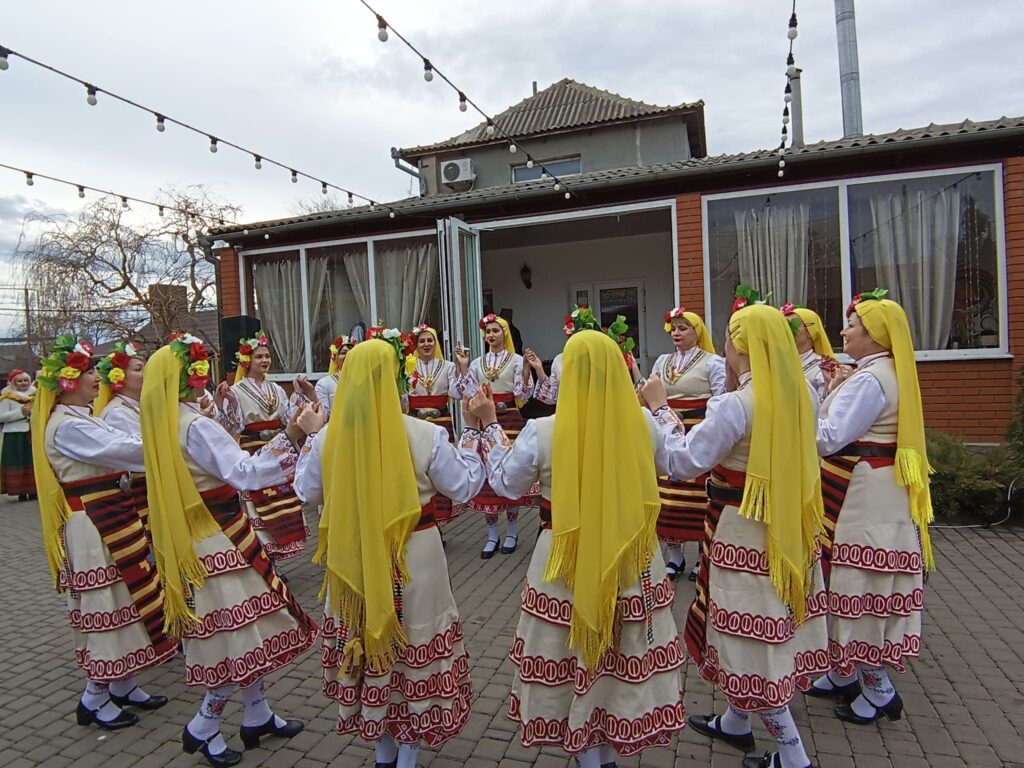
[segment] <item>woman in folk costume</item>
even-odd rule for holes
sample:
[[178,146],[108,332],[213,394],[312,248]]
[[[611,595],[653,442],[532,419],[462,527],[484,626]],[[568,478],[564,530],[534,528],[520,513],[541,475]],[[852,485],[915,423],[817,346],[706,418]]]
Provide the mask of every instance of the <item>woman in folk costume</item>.
[[[462,348],[456,348],[456,372],[451,392],[452,396],[460,399],[473,396],[483,385],[489,386],[498,410],[498,418],[510,440],[514,440],[525,424],[519,409],[528,398],[533,389],[529,365],[525,367],[523,358],[515,352],[507,321],[491,312],[478,322],[486,345],[484,354],[470,363],[468,355]],[[518,541],[517,522],[520,507],[531,504],[532,500],[526,496],[510,500],[495,494],[486,482],[482,492],[470,502],[473,509],[484,513],[487,526],[487,539],[481,554],[481,559],[489,559],[498,551],[499,539],[498,523],[499,513],[504,511],[507,519],[506,534],[500,548],[501,554],[510,554],[516,550]]]
[[[99,393],[93,404],[93,413],[113,428],[125,433],[141,437],[141,428],[139,411],[145,361],[136,345],[119,341],[112,352],[100,359],[96,366],[100,379]],[[148,532],[148,501],[144,473],[131,473],[131,492],[137,510]]]
[[275,571],[239,501],[238,492],[281,483],[293,472],[298,456],[296,444],[304,435],[297,423],[305,408],[293,415],[285,429],[253,456],[240,449],[220,424],[202,414],[196,401],[208,381],[209,363],[201,340],[186,334],[177,334],[147,362],[141,401],[141,419],[154,555],[165,593],[166,626],[171,635],[183,638],[186,684],[207,689],[200,709],[182,732],[182,748],[189,754],[200,751],[212,766],[235,765],[243,755],[227,747],[219,728],[224,705],[239,687],[244,708],[240,737],[246,748],[257,746],[263,735],[290,737],[302,730],[303,723],[274,716],[264,694],[263,677],[291,663],[313,644],[318,630]]
[[433,513],[433,499],[440,493],[458,502],[467,502],[482,486],[485,474],[477,450],[478,434],[469,432],[457,449],[443,427],[401,414],[399,392],[404,386],[404,353],[399,338],[361,342],[349,355],[341,376],[339,403],[328,424],[304,449],[296,475],[296,489],[308,503],[323,503],[316,562],[324,564],[323,693],[339,705],[337,732],[354,733],[375,744],[376,766],[414,768],[420,743],[435,749],[460,732],[469,718],[472,689],[459,614],[450,587],[447,563]]
[[342,335],[334,340],[329,348],[329,360],[328,375],[318,380],[314,388],[316,399],[321,405],[325,420],[329,418],[337,388],[339,377],[347,354],[357,342],[350,337]]
[[22,502],[35,495],[36,491],[33,472],[30,424],[36,389],[28,373],[20,369],[13,369],[8,376],[8,382],[0,394],[0,428],[2,432],[0,439],[0,494],[15,496]]
[[672,476],[695,476],[710,471],[707,529],[694,603],[689,610],[684,637],[700,676],[720,688],[730,706],[723,716],[693,716],[687,721],[695,730],[749,752],[755,748],[749,713],[757,712],[778,745],[778,751],[742,761],[745,768],[800,768],[810,765],[788,705],[795,692],[828,665],[825,592],[819,561],[818,539],[823,521],[818,458],[814,443],[815,403],[802,375],[791,326],[776,309],[744,299],[728,323],[726,360],[738,389],[710,399],[704,421],[687,431],[668,405],[661,380],[652,376],[642,394],[662,425]]
[[[680,306],[665,312],[664,330],[670,335],[675,350],[671,353],[658,356],[651,373],[657,373],[666,388],[669,405],[688,429],[702,422],[708,400],[725,390],[725,362],[716,352],[708,332],[700,316]],[[693,478],[675,476],[659,478],[662,506],[658,524],[658,538],[667,544],[667,566],[671,580],[676,580],[685,570],[683,544],[687,541],[702,541],[704,537],[704,523],[707,500],[705,488],[707,476],[703,474]],[[695,581],[700,561],[699,555],[690,576]]]
[[[455,376],[455,363],[444,360],[436,330],[422,323],[411,331],[410,336],[416,351],[405,358],[406,369],[409,379],[408,408],[411,416],[442,426],[446,431],[451,442],[455,440],[453,421],[450,406]],[[454,517],[452,500],[440,494],[434,501],[435,511],[439,524],[443,525]]]
[[856,371],[841,365],[819,410],[817,445],[821,455],[826,517],[824,550],[829,566],[829,620],[831,671],[805,692],[813,696],[835,696],[850,702],[836,707],[836,716],[851,723],[869,723],[884,715],[893,721],[900,718],[903,705],[884,668],[906,671],[906,659],[920,655],[923,605],[923,570],[935,568],[928,527],[932,519],[923,415],[912,339],[904,310],[878,289],[857,295],[847,311],[848,325],[842,332],[845,352],[857,362]]
[[[281,432],[299,405],[307,400],[315,401],[316,395],[313,386],[301,375],[295,378],[295,395],[290,400],[279,385],[266,379],[272,363],[269,337],[260,330],[253,339],[241,339],[236,357],[239,363],[230,396],[224,399],[224,410],[234,425],[233,432],[240,433],[239,444],[248,453],[253,454]],[[243,495],[243,503],[267,555],[276,560],[287,560],[303,553],[308,532],[301,503],[295,494],[289,476],[281,484],[246,491]]]
[[104,729],[117,729],[135,724],[139,717],[125,707],[156,709],[167,703],[165,696],[149,696],[135,684],[135,674],[174,658],[179,648],[164,630],[164,593],[151,559],[144,528],[127,487],[128,473],[144,469],[141,438],[118,431],[91,414],[89,405],[97,395],[99,383],[89,345],[64,335],[57,339],[49,356],[43,362],[32,420],[34,469],[47,559],[58,591],[66,591],[76,659],[88,681],[76,713],[79,725],[95,724]]
[[510,657],[516,668],[508,717],[520,724],[522,745],[555,745],[576,756],[583,768],[614,764],[616,755],[635,755],[647,747],[668,745],[685,720],[680,671],[685,657],[671,609],[673,593],[654,534],[659,507],[656,449],[659,443],[655,421],[640,408],[617,345],[602,332],[584,331],[572,336],[565,346],[560,396],[555,415],[529,421],[513,446],[496,421],[493,402],[478,394],[469,405],[483,425],[488,451],[488,479],[497,493],[516,497],[538,482],[541,490],[541,530],[522,591],[522,610]]
[[[569,314],[565,317],[563,331],[566,337],[570,337],[582,330],[596,330],[606,333],[619,344],[634,384],[640,382],[641,374],[632,353],[635,343],[632,339],[626,336],[629,328],[625,321],[625,317],[620,315],[608,329],[603,329],[591,310],[587,307],[574,306]],[[537,382],[533,397],[549,405],[555,405],[557,401],[564,354],[558,353],[552,361],[550,375],[545,373],[541,360],[531,349],[525,349],[524,360],[533,369]]]
[[823,400],[827,393],[826,373],[834,371],[836,362],[831,344],[819,315],[811,309],[797,306],[792,303],[788,303],[781,307],[781,312],[795,325],[797,332],[795,340],[805,377],[817,394],[819,402]]

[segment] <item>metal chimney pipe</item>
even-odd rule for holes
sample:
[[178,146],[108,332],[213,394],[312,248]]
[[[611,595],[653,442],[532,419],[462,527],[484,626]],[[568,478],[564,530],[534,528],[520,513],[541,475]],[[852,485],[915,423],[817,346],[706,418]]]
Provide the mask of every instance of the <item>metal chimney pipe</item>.
[[790,79],[792,101],[790,105],[791,119],[791,142],[793,147],[800,147],[804,145],[804,137],[802,117],[802,100],[801,77],[802,70],[797,67],[795,75]]
[[859,75],[859,64],[856,31],[854,0],[835,0],[835,13],[837,33],[844,134],[844,138],[862,135],[863,129]]

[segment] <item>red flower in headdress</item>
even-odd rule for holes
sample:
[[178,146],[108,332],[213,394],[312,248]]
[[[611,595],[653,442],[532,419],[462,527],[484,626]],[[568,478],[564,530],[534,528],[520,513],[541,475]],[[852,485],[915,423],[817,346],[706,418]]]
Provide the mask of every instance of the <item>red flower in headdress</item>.
[[91,359],[89,355],[79,352],[71,352],[66,359],[65,365],[83,372],[89,369]]

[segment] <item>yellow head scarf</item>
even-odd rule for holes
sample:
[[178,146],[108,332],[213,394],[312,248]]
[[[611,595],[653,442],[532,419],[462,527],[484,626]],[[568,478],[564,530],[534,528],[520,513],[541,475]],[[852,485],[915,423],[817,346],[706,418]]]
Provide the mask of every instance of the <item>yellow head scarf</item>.
[[[503,332],[504,347],[504,351],[514,356],[515,350],[508,322],[500,316],[494,315],[492,320],[489,315],[486,322],[496,322],[501,328]],[[485,329],[481,327],[481,335],[483,335]],[[484,349],[485,353],[490,350]]]
[[58,575],[64,565],[65,555],[60,529],[68,519],[70,512],[64,493],[55,475],[45,451],[45,432],[59,393],[45,386],[39,386],[37,392],[30,422],[33,468],[42,524],[42,533],[49,567],[55,586],[58,582]]
[[815,311],[802,307],[793,308],[793,314],[797,315],[806,328],[812,340],[814,352],[824,358],[834,357],[833,348],[820,317]]
[[95,417],[100,417],[103,411],[113,398],[113,394],[108,383],[101,380],[99,386],[98,394],[92,405],[92,412]]
[[149,509],[149,518],[156,564],[165,592],[165,632],[179,637],[199,620],[185,602],[194,587],[201,586],[207,573],[194,548],[194,543],[220,530],[201,498],[184,458],[179,441],[179,395],[183,362],[165,345],[146,362],[140,405],[140,416]]
[[670,310],[666,315],[665,329],[666,333],[671,332],[671,320],[680,317],[684,319],[695,329],[697,336],[697,346],[701,349],[711,354],[716,354],[715,348],[709,333],[701,317],[696,313],[683,309],[681,315],[676,315],[669,317],[676,310]]
[[[330,357],[328,369],[328,375],[333,375],[338,372],[337,353],[335,350],[339,351],[343,347],[348,347],[350,351],[355,344],[350,337],[342,336],[337,339],[331,345]],[[342,344],[335,346],[338,340],[342,340]]]
[[381,340],[370,340],[357,344],[348,355],[340,376],[336,403],[328,423],[323,456],[324,508],[319,527],[319,544],[313,561],[327,566],[320,598],[328,594],[333,610],[349,628],[350,646],[345,651],[357,660],[364,651],[368,666],[380,672],[390,667],[409,642],[395,611],[392,578],[396,575],[404,581],[409,579],[405,566],[405,547],[419,520],[421,505],[396,382],[398,361],[393,346]]
[[754,400],[750,447],[744,492],[739,515],[765,523],[770,577],[781,600],[785,602],[798,622],[804,619],[806,593],[810,586],[809,573],[818,535],[822,528],[823,506],[820,483],[819,460],[816,447],[816,416],[806,384],[790,325],[779,311],[767,305],[749,305],[732,314],[728,329],[730,339],[737,352],[749,356]]
[[[423,333],[429,333],[434,339],[435,343],[433,355],[435,360],[443,360],[443,356],[437,331],[433,328],[428,326],[422,325],[412,330],[411,334],[414,343],[418,344],[419,336]],[[411,354],[406,356],[405,360],[406,374],[410,377],[416,370],[418,355],[416,351]]]
[[618,346],[602,332],[586,330],[573,335],[565,344],[559,400],[555,416],[552,456],[553,543],[544,576],[546,580],[562,579],[574,591],[569,646],[579,651],[587,667],[593,669],[612,643],[616,601],[623,590],[636,582],[642,569],[649,563],[654,545],[654,530],[660,506],[651,438]]
[[928,527],[934,520],[928,476],[930,471],[927,457],[922,403],[912,339],[906,314],[899,304],[888,299],[860,301],[854,307],[870,337],[879,344],[892,352],[898,383],[898,423],[897,450],[894,467],[896,482],[909,491],[911,517],[920,531],[922,553],[927,569],[934,570],[935,564]]

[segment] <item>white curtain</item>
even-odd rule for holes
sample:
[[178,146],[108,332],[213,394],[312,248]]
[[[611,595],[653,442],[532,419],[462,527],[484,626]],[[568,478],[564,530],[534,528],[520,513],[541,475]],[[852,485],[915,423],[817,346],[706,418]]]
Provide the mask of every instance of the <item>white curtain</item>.
[[374,259],[378,319],[388,326],[407,330],[426,318],[437,276],[437,256],[435,243],[379,243],[375,244]]
[[951,332],[960,219],[960,190],[954,186],[937,192],[922,189],[880,193],[869,198],[873,238],[876,285],[889,289],[891,298],[900,303],[907,313],[915,348],[930,350],[945,349]]
[[369,267],[367,253],[365,249],[361,247],[344,253],[343,258],[348,279],[357,304],[362,321],[368,326],[374,325],[374,320],[371,316],[371,288],[369,278]]
[[270,335],[276,367],[286,372],[305,371],[305,349],[302,313],[305,302],[301,289],[300,263],[297,254],[292,258],[282,258],[255,262],[253,266],[255,294],[262,327]]
[[790,302],[805,304],[807,297],[807,281],[809,258],[809,230],[810,208],[809,203],[777,204],[770,200],[762,206],[736,211],[734,215],[737,236],[739,276],[740,282],[759,290],[763,297],[770,292],[775,303]]

